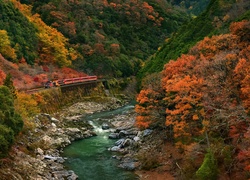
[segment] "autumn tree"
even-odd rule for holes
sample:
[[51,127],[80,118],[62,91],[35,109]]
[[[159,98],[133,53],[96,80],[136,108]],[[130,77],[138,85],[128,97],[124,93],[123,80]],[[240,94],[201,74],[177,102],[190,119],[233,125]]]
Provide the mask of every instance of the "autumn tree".
[[164,101],[166,101],[167,106],[166,113],[166,126],[172,128],[173,132],[173,137],[178,139],[179,138],[192,138],[193,136],[197,136],[201,134],[203,129],[202,123],[204,118],[204,111],[202,101],[202,92],[203,80],[200,76],[198,79],[192,71],[194,64],[196,60],[194,56],[183,56],[175,61],[171,61],[170,63],[166,64],[163,73],[163,77],[162,84],[166,94]]
[[14,140],[14,135],[16,135],[22,130],[23,126],[23,122],[21,116],[15,111],[14,106],[14,100],[13,95],[7,86],[0,86],[0,140],[1,138],[0,145],[0,155],[1,157],[5,155],[8,151],[9,147],[10,147]]
[[18,113],[24,118],[24,123],[27,125],[30,117],[32,117],[40,112],[39,106],[38,105],[43,102],[43,98],[38,94],[34,94],[32,95],[24,93],[18,92],[17,94],[17,98],[15,101],[15,108]]
[[137,97],[137,103],[138,103],[135,108],[135,109],[137,113],[136,121],[136,125],[141,128],[158,127],[164,127],[164,120],[165,114],[162,101],[163,97],[163,90],[161,86],[161,75],[159,74],[152,74],[146,78],[143,84],[143,88],[140,92]]
[[34,14],[34,16],[31,12],[31,8],[33,7],[26,5],[20,3],[20,2],[13,0],[14,5],[33,23],[34,23],[38,31],[39,45],[38,49],[40,56],[40,63],[42,64],[53,63],[61,67],[67,66],[71,65],[71,61],[70,59],[69,52],[66,46],[68,39],[64,37],[62,33],[61,33],[57,30],[56,29],[49,26],[44,23],[38,14]]
[[17,57],[16,58],[15,49],[11,47],[11,43],[8,35],[6,30],[0,30],[0,52],[6,59],[10,59],[11,61],[15,61]]
[[[178,141],[178,145],[185,143],[199,142],[206,142],[207,146],[213,153],[214,158],[218,159],[223,163],[233,163],[233,161],[228,162],[228,158],[237,157],[241,162],[236,164],[235,172],[242,168],[249,171],[250,167],[248,159],[249,147],[249,83],[249,42],[244,38],[244,34],[247,33],[249,28],[248,23],[239,22],[239,24],[235,23],[231,27],[233,34],[229,34],[214,36],[210,38],[206,37],[190,50],[189,55],[183,55],[175,61],[171,61],[165,65],[163,72],[163,77],[162,84],[166,94],[164,99],[166,106],[166,126],[173,130],[173,138]],[[225,171],[230,171],[231,166],[224,166]],[[223,154],[226,149],[228,155]],[[237,148],[237,152],[232,149]],[[201,175],[199,170],[197,174]]]

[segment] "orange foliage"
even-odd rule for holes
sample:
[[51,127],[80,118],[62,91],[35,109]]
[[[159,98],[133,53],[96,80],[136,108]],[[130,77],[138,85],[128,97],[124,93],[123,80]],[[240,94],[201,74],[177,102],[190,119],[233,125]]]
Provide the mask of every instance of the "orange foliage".
[[[235,68],[234,73],[235,71],[235,80],[239,81],[240,87],[240,96],[243,101],[245,109],[246,108],[246,113],[250,113],[250,60],[248,59],[243,58],[241,59],[240,59],[236,67]],[[248,47],[250,51],[250,46],[248,46]]]
[[140,91],[140,92],[137,97],[137,101],[138,103],[135,108],[135,110],[138,115],[136,118],[136,125],[141,128],[148,128],[148,127],[157,125],[158,126],[164,126],[164,119],[161,114],[164,114],[164,108],[162,103],[161,105],[161,103],[163,96],[163,92],[160,83],[161,76],[160,76],[156,74],[153,74],[147,78],[143,83],[144,89]]
[[112,2],[110,4],[111,7],[116,8],[116,4]]
[[153,6],[149,5],[148,2],[143,1],[127,0],[129,1],[122,2],[121,1],[119,5],[117,1],[117,4],[113,2],[110,3],[109,6],[115,9],[118,13],[125,14],[127,18],[134,22],[135,24],[138,23],[146,23],[148,19],[149,20],[152,21],[153,25],[161,26],[161,24],[164,19],[164,18],[159,16],[159,13],[155,12]]
[[235,22],[230,25],[230,29],[231,33],[240,37],[241,37],[241,40],[249,40],[250,38],[250,21],[248,21],[244,20],[246,21],[236,22]]
[[117,44],[114,43],[110,45],[110,49],[112,53],[119,53],[120,51],[120,46],[121,45]]
[[143,2],[142,7],[142,8],[148,12],[149,13],[153,13],[154,10],[155,9],[146,2]]
[[166,109],[166,126],[171,127],[174,132],[174,137],[179,139],[184,138],[186,143],[193,139],[189,137],[204,135],[203,132],[209,132],[213,139],[219,138],[231,139],[230,144],[239,149],[238,159],[240,160],[239,166],[243,166],[245,170],[250,171],[250,149],[248,148],[250,144],[249,125],[250,99],[250,52],[249,35],[250,30],[249,21],[234,23],[230,26],[232,34],[219,35],[211,38],[205,38],[192,48],[189,55],[183,55],[175,61],[170,61],[164,68],[163,73],[162,85],[166,93],[165,99]]
[[[163,84],[167,94],[165,100],[169,106],[166,110],[167,117],[166,118],[166,126],[173,126],[174,133],[174,137],[177,137],[198,134],[202,131],[201,124],[204,117],[198,109],[202,109],[201,97],[202,99],[202,94],[200,91],[203,84],[203,80],[195,77],[185,76],[183,78],[174,76],[171,80],[164,79]],[[197,121],[195,123],[191,121]],[[197,131],[192,131],[195,129]]]
[[135,108],[135,111],[139,114],[136,118],[136,125],[141,128],[147,128],[151,124],[155,117],[153,112],[156,111],[157,111],[157,104],[158,102],[157,97],[160,94],[151,89],[147,89],[145,90],[141,90],[141,91],[137,97],[137,101],[138,103]]
[[82,72],[79,72],[75,70],[70,68],[65,67],[61,69],[61,71],[63,75],[62,79],[63,78],[70,78],[83,76],[87,76],[88,75]]
[[171,61],[167,64],[166,64],[162,73],[163,75],[162,85],[166,93],[166,97],[164,99],[166,102],[168,107],[166,110],[167,117],[166,118],[166,126],[170,126],[173,127],[174,135],[175,138],[183,136],[188,136],[201,133],[202,132],[202,128],[201,124],[204,117],[201,110],[197,110],[202,108],[201,97],[202,99],[202,94],[201,90],[204,83],[202,78],[198,78],[194,75],[191,76],[186,74],[193,74],[195,63],[197,61],[195,56],[187,55],[183,55],[176,61]]
[[105,54],[106,52],[106,51],[103,44],[99,43],[97,43],[94,45],[94,49],[96,53],[101,54]]

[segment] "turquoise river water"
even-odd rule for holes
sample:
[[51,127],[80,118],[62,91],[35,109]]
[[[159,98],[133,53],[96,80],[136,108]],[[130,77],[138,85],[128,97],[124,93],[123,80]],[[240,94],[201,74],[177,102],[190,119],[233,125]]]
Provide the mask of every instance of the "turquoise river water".
[[108,138],[109,132],[101,129],[100,121],[100,119],[112,119],[115,115],[127,113],[134,107],[131,105],[127,105],[116,110],[105,112],[96,113],[85,117],[84,119],[90,122],[94,127],[97,136],[73,142],[73,143],[64,149],[62,156],[67,158],[64,164],[67,168],[73,170],[78,176],[80,180],[137,180],[139,179],[133,172],[122,169],[117,166],[119,162],[118,160],[112,157],[117,154],[113,152],[108,151],[108,148],[113,146],[115,141]]

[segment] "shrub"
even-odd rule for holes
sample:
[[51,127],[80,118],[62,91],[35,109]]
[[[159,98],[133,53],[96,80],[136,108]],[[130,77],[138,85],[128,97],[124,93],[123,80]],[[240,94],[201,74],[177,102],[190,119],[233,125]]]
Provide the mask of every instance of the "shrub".
[[6,126],[0,124],[0,158],[5,156],[7,153],[10,146],[14,139],[14,133],[11,129]]
[[138,155],[138,159],[140,160],[141,164],[141,168],[144,170],[148,170],[158,167],[159,165],[158,157],[156,152],[149,152],[151,151],[146,152],[142,151],[144,152],[140,152]]
[[214,159],[214,154],[210,151],[208,151],[200,168],[196,171],[196,175],[198,179],[202,180],[211,179],[216,179],[217,175],[218,171],[217,173],[217,163],[215,157]]

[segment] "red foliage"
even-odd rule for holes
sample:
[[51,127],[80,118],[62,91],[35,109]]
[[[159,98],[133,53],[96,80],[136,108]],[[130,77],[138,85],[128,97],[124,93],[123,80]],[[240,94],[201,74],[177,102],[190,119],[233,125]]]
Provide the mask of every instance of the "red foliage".
[[48,66],[44,65],[42,67],[43,71],[48,72],[50,71]]
[[[239,82],[240,88],[240,96],[243,101],[244,107],[246,108],[246,112],[249,113],[250,113],[250,60],[248,59],[243,58],[241,59],[240,59],[234,71],[235,73],[234,79]],[[250,50],[250,46],[248,46],[249,51]]]
[[39,74],[37,75],[33,78],[34,82],[43,83],[44,83],[49,80],[48,79],[48,78],[46,74]]
[[75,70],[70,68],[65,67],[61,69],[62,75],[63,73],[63,78],[68,78],[79,77],[82,76],[80,77],[86,76],[88,75],[82,72],[79,72]]
[[0,85],[2,85],[4,81],[5,77],[6,79],[6,75],[0,68]]

